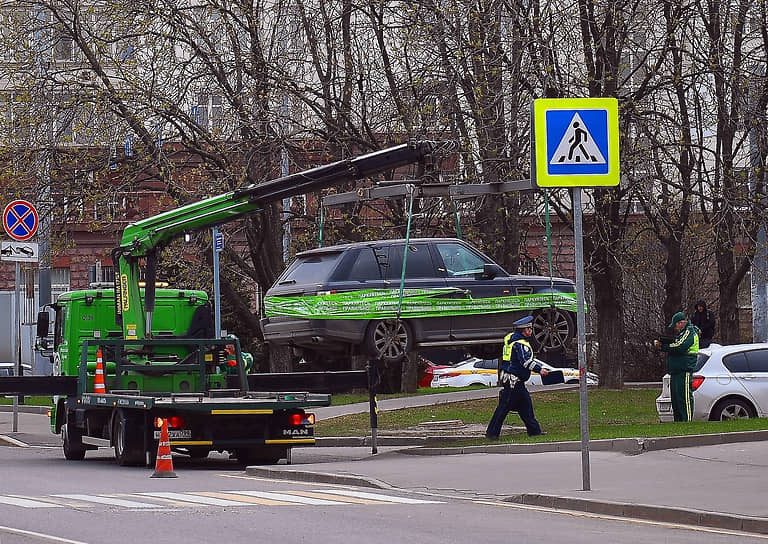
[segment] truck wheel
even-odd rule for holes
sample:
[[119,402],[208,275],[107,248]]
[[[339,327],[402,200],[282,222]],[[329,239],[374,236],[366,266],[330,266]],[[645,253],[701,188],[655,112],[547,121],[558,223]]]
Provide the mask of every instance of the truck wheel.
[[412,348],[413,336],[407,323],[399,319],[373,320],[368,327],[365,338],[365,350],[370,355],[388,363],[400,362]]
[[145,462],[145,456],[143,448],[143,439],[142,424],[135,418],[131,417],[121,409],[115,419],[112,437],[116,459],[119,466],[132,466],[143,465]]
[[281,458],[287,458],[287,449],[280,447],[263,446],[265,447],[247,448],[239,448],[234,452],[240,464],[245,466],[250,465],[270,465],[277,464]]
[[75,437],[69,432],[67,424],[63,424],[61,428],[63,443],[63,449],[64,455],[67,460],[82,460],[85,458],[86,448],[80,439],[80,436]]

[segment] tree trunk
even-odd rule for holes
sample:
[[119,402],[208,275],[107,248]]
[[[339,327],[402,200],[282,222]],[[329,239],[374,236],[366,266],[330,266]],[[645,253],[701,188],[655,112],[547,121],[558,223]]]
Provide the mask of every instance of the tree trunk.
[[603,249],[599,251],[598,260],[591,263],[592,269],[591,278],[594,286],[596,311],[597,315],[597,329],[599,333],[599,355],[600,387],[619,389],[623,387],[624,344],[625,340],[624,334],[623,287],[623,274],[619,263]]

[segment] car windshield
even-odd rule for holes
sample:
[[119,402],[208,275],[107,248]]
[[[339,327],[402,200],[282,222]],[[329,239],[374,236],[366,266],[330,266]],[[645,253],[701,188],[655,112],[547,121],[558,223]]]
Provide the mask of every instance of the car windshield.
[[279,285],[293,284],[316,283],[328,277],[330,271],[335,265],[340,254],[337,252],[329,252],[302,256],[293,261],[278,281]]

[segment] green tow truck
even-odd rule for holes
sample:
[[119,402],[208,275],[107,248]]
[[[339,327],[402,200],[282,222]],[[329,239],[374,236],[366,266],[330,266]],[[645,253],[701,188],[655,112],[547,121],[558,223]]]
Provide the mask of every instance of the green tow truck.
[[[38,316],[37,347],[52,360],[55,376],[20,378],[0,383],[0,392],[56,395],[51,415],[51,430],[62,435],[65,458],[81,461],[88,450],[112,446],[119,465],[153,465],[157,450],[161,418],[168,421],[171,450],[203,458],[213,451],[227,451],[244,464],[270,464],[289,457],[292,446],[314,444],[314,415],[305,410],[330,404],[330,394],[301,391],[251,391],[238,344],[231,359],[224,347],[238,340],[214,338],[208,295],[202,291],[156,288],[157,264],[161,248],[171,239],[195,230],[208,228],[260,211],[265,204],[414,163],[429,169],[434,151],[440,146],[432,141],[408,143],[312,169],[196,202],[126,226],[119,246],[111,254],[117,269],[113,285],[63,293],[50,307],[54,312],[53,337],[49,336],[50,315],[45,308]],[[96,372],[99,358],[103,371]],[[142,268],[145,281],[140,284]],[[103,375],[104,391],[100,390]]]

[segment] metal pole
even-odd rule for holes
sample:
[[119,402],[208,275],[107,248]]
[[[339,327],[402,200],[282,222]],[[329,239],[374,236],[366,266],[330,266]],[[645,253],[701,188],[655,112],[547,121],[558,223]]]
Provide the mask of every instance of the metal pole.
[[[213,270],[214,292],[214,305],[215,327],[215,338],[221,338],[221,319],[220,296],[220,275],[219,253],[221,250],[219,242],[220,236],[222,236],[219,232],[217,226],[212,227],[213,253]],[[223,243],[221,245],[223,248]]]
[[583,491],[590,491],[589,434],[588,417],[586,351],[584,287],[583,241],[581,188],[573,188],[574,245],[576,272],[577,312],[577,333],[579,374],[580,425],[581,433],[582,469]]
[[370,359],[367,366],[368,374],[369,404],[369,414],[371,430],[371,438],[372,454],[377,454],[377,439],[378,417],[376,390],[376,383],[378,378],[375,359]]
[[[20,285],[21,281],[20,277],[21,273],[20,262],[15,262],[15,302],[16,334],[16,353],[17,361],[15,375],[20,377],[21,373],[21,321],[20,303],[21,293]],[[19,405],[18,396],[14,395],[13,400],[13,417],[12,428],[13,432],[18,432],[18,415]]]

